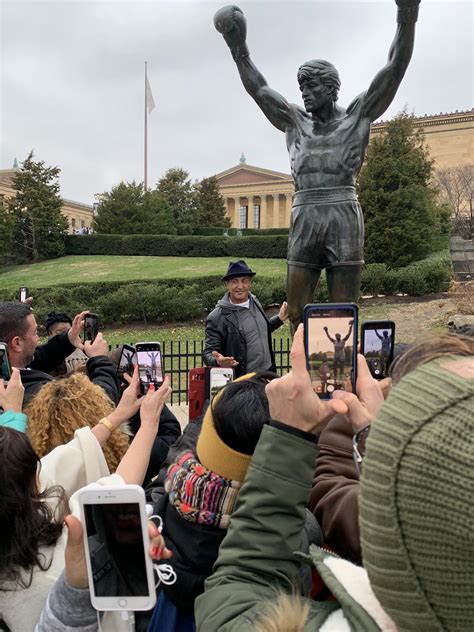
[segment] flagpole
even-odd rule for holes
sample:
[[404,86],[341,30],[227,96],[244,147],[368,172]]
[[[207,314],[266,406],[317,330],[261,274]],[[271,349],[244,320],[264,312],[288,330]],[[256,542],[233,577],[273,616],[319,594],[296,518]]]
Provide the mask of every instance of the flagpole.
[[147,116],[148,112],[147,111],[147,63],[145,60],[145,82],[144,105],[144,191],[147,192]]

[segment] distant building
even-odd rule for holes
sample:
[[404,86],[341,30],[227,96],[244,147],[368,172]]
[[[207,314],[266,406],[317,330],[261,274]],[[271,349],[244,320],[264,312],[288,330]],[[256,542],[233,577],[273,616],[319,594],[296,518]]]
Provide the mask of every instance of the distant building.
[[[244,154],[242,154],[239,164],[216,175],[225,202],[227,216],[231,219],[233,228],[273,228],[288,227],[294,193],[292,175],[246,164]],[[426,144],[435,163],[435,168],[444,169],[474,162],[474,110],[458,112],[419,117],[415,119],[415,125],[424,132]],[[385,132],[387,128],[387,121],[372,125],[371,137]]]
[[[63,198],[62,214],[67,218],[69,227],[68,232],[72,234],[76,230],[91,227],[93,216],[93,208],[92,206],[69,200]],[[0,200],[7,199],[15,196],[15,190],[13,187],[13,177],[18,168],[12,168],[14,169],[0,170]]]

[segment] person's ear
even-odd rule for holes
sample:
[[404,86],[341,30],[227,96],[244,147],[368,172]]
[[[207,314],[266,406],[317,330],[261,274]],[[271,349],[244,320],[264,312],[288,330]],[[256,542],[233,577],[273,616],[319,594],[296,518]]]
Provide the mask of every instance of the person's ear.
[[19,336],[14,336],[10,342],[8,344],[8,350],[11,354],[11,352],[16,353],[21,352],[22,346],[22,338]]

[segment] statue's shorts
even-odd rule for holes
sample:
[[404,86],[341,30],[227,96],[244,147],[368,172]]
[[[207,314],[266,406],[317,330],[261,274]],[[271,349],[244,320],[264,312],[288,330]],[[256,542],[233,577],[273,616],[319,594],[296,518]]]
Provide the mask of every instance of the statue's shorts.
[[364,227],[363,214],[353,186],[301,190],[295,194],[290,225],[287,260],[288,265],[307,268],[322,269],[336,266],[363,265]]

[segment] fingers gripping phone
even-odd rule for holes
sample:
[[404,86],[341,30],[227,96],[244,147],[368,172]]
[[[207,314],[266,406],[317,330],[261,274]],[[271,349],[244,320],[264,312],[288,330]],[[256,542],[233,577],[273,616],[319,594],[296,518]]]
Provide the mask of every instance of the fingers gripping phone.
[[92,343],[95,339],[99,331],[99,322],[98,315],[93,313],[88,313],[84,319],[84,342],[88,341]]
[[24,286],[21,286],[19,289],[19,301],[23,303],[25,302],[28,296],[28,291],[29,293],[28,287]]
[[135,344],[137,358],[137,362],[139,370],[140,388],[142,394],[147,394],[151,383],[157,388],[164,382],[160,343],[156,342],[142,342]]
[[127,373],[131,377],[133,376],[134,368],[137,363],[137,357],[135,347],[131,345],[123,344],[122,350],[117,368],[117,376],[120,380],[124,381],[124,373]]
[[10,380],[11,374],[11,367],[8,354],[8,348],[6,343],[0,341],[0,378],[6,381]]
[[357,333],[358,309],[356,305],[351,303],[345,304],[310,304],[304,307],[305,346],[307,365],[314,390],[321,399],[330,399],[336,390],[344,390],[350,392],[355,392],[357,360]]
[[371,373],[374,378],[380,380],[388,376],[388,370],[393,360],[395,337],[395,323],[389,320],[379,321],[365,321],[361,326],[361,352],[365,357]]
[[80,515],[83,524],[87,571],[92,605],[98,610],[149,610],[155,605],[156,595],[154,583],[152,562],[148,554],[149,544],[148,525],[144,490],[136,484],[110,487],[84,488],[79,494]]

